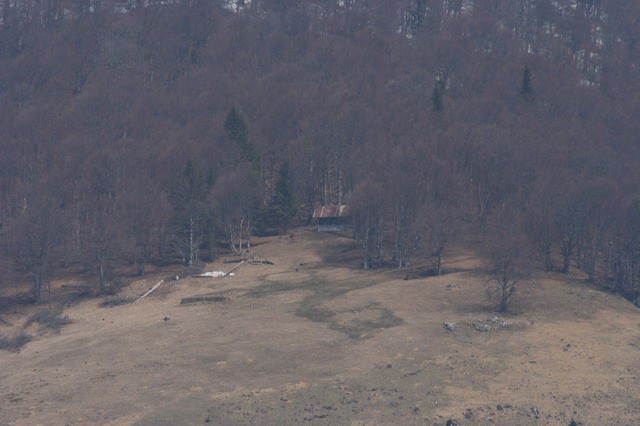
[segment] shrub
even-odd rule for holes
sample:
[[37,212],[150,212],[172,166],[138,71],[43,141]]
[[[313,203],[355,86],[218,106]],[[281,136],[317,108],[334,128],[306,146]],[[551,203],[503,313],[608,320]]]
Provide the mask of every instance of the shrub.
[[109,308],[129,304],[137,299],[133,297],[113,296],[115,297],[109,297],[105,299],[99,303],[99,307],[104,308]]
[[37,323],[54,330],[58,330],[64,325],[68,324],[70,321],[68,316],[61,317],[62,312],[62,308],[60,306],[50,309],[41,309],[33,313],[28,319],[25,324],[25,328],[29,326],[34,323]]
[[17,334],[19,335],[11,337],[0,336],[0,350],[5,350],[16,351],[20,349],[25,344],[32,340],[32,336],[24,333]]

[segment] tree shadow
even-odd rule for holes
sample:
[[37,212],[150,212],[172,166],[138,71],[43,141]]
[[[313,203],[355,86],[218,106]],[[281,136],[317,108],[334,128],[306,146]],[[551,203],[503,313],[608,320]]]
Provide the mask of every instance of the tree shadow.
[[[314,292],[300,301],[295,311],[295,315],[315,322],[327,324],[330,329],[342,332],[352,339],[362,339],[371,337],[370,331],[395,327],[404,323],[403,319],[395,315],[392,311],[373,302],[357,309],[333,310],[326,307],[327,303],[350,292],[371,287],[380,284],[383,280],[346,280],[328,281],[318,277],[316,273],[311,273],[311,278],[305,281],[287,282],[281,282],[275,281],[261,285],[250,290],[248,297],[260,298],[296,290],[305,290]],[[362,313],[359,318],[355,316],[347,320],[340,318],[340,314],[351,313]]]

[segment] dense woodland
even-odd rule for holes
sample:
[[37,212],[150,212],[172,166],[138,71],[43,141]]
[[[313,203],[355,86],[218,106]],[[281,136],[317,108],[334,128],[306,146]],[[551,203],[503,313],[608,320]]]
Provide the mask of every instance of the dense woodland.
[[532,270],[581,271],[593,282],[640,305],[640,4],[634,0],[186,0],[175,1],[45,0],[0,0],[0,241],[2,248],[0,295],[15,282],[31,282],[33,300],[43,300],[50,281],[69,269],[84,271],[102,294],[110,289],[124,268],[144,274],[145,265],[178,262],[187,266],[212,257],[221,244],[238,253],[250,249],[251,236],[285,232],[291,223],[309,221],[314,205],[348,203],[364,268],[408,267],[417,258],[433,260],[433,273],[442,273],[442,259],[453,242],[473,239],[492,263],[505,297],[510,296],[510,285]]

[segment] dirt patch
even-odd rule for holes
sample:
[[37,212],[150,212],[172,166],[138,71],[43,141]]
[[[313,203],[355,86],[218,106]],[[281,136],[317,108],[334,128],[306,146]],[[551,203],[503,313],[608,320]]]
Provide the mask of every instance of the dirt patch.
[[361,308],[347,311],[337,312],[330,317],[329,324],[330,328],[344,333],[352,339],[360,339],[373,337],[372,331],[379,329],[386,329],[401,326],[404,322],[402,319],[395,315],[391,310],[381,307],[377,302],[373,302]]

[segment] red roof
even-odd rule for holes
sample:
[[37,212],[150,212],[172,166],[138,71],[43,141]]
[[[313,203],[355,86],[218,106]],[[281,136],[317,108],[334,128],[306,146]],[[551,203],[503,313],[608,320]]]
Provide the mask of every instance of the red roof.
[[348,215],[348,209],[346,205],[323,205],[325,206],[320,206],[315,209],[313,215],[313,219],[321,218],[340,217],[344,217]]

